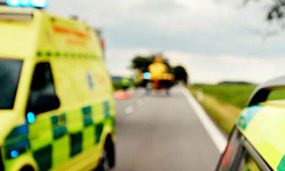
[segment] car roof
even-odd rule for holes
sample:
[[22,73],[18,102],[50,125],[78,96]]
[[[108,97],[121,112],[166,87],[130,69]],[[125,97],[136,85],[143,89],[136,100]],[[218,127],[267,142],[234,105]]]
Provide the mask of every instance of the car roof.
[[248,107],[244,109],[236,124],[238,129],[240,130],[245,137],[253,146],[256,150],[263,158],[272,168],[274,170],[285,170],[285,135],[284,137],[285,129],[285,100],[272,100],[268,101],[267,99],[269,95],[273,90],[277,90],[281,88],[285,88],[285,75],[271,80],[262,84],[256,89],[251,98],[249,102]]
[[252,106],[258,104],[258,103],[266,101],[271,91],[283,88],[285,88],[285,76],[281,76],[276,78],[275,78],[264,83],[257,87],[251,97],[249,101],[248,106]]

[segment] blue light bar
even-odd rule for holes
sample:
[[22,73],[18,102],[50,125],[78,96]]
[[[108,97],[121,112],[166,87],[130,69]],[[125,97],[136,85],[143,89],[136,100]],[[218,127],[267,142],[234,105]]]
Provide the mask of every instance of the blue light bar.
[[148,80],[151,79],[151,74],[149,72],[145,72],[143,75],[144,79]]
[[36,119],[36,117],[34,113],[33,112],[29,112],[27,115],[27,119],[26,117],[28,123],[31,124],[35,123]]
[[46,8],[48,5],[48,0],[7,0],[6,3],[8,6],[15,7],[30,7],[42,9],[42,8]]

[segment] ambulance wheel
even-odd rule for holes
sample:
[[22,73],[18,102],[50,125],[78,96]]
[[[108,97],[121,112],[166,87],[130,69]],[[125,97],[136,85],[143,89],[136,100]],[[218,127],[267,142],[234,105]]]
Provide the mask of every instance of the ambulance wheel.
[[95,170],[96,171],[109,171],[115,167],[115,149],[114,144],[112,140],[111,136],[108,136],[106,140],[106,141],[102,155],[100,162],[98,166]]
[[19,170],[22,171],[34,171],[36,170],[32,167],[30,166],[26,166],[21,169]]

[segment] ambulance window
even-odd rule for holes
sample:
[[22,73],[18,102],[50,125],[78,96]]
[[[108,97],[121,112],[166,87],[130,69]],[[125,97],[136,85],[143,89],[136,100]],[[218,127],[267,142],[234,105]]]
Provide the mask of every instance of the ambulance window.
[[22,61],[18,60],[2,59],[0,59],[0,109],[12,109],[14,105],[14,101],[16,96],[17,89],[20,76],[20,74],[22,66]]
[[217,171],[229,171],[236,170],[236,169],[238,166],[238,159],[241,154],[242,150],[241,139],[241,135],[237,129],[235,129],[231,134],[229,142],[223,155],[218,166]]
[[[28,108],[31,106],[38,107],[34,105],[39,105],[39,107],[46,106],[46,104],[37,104],[39,103],[39,99],[44,96],[44,97],[48,98],[49,97],[56,97],[55,89],[54,87],[54,83],[52,75],[51,68],[49,63],[40,63],[36,65],[33,76],[30,93],[29,104]],[[45,109],[36,109],[37,111],[32,111],[35,112],[37,115],[37,113],[44,112]],[[39,110],[44,110],[42,111],[38,111]]]

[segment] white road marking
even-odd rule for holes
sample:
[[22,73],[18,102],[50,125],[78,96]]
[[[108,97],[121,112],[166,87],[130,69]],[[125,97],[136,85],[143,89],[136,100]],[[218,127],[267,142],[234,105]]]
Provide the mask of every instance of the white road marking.
[[134,111],[134,107],[132,106],[128,106],[125,110],[125,114],[128,114],[126,115],[133,113]]
[[142,106],[144,103],[142,99],[138,99],[140,100],[137,100],[137,104],[138,106]]
[[190,104],[193,108],[194,112],[197,116],[206,130],[209,135],[219,151],[221,153],[223,152],[226,146],[227,142],[226,138],[225,137],[213,122],[201,106],[195,99],[191,93],[185,88],[183,87],[179,87],[180,91],[184,94]]

